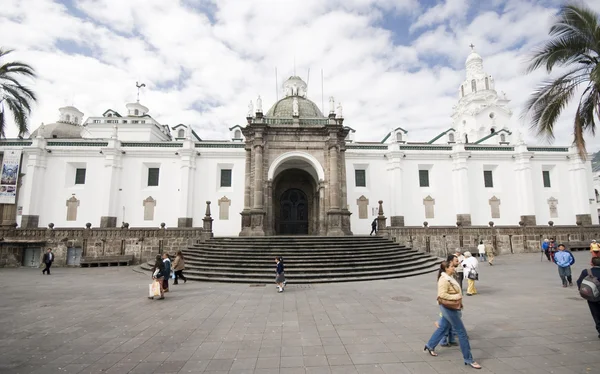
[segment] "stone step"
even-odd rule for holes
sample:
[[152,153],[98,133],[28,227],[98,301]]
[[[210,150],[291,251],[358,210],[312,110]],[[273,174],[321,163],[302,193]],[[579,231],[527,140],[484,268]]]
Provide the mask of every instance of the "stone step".
[[[222,254],[186,254],[186,264],[191,263],[202,262],[219,264],[223,262],[245,264],[274,264],[274,256],[256,256],[250,257],[232,256],[226,253]],[[339,255],[335,257],[293,256],[282,256],[285,263],[331,263],[333,264],[346,262],[351,263],[362,263],[374,261],[381,262],[383,258],[377,254],[367,254],[360,256],[345,256]],[[410,252],[406,253],[390,253],[385,256],[386,261],[397,261],[408,260],[417,257],[427,257],[427,254],[416,252]]]
[[271,256],[271,260],[278,256],[284,257],[305,258],[325,258],[333,256],[357,257],[372,256],[382,256],[389,255],[410,253],[415,252],[409,249],[396,247],[398,248],[371,249],[367,250],[350,250],[346,248],[340,248],[339,250],[315,251],[307,251],[295,249],[280,250],[267,248],[255,249],[244,249],[216,248],[188,250],[183,250],[184,256],[191,256],[200,254],[208,256],[227,256],[247,258],[253,258]]

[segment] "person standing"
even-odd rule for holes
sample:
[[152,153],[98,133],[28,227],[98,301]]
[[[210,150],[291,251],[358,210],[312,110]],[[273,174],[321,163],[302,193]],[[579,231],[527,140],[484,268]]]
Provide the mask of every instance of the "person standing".
[[477,294],[477,291],[475,287],[475,281],[478,280],[478,260],[474,257],[472,257],[471,253],[467,251],[464,253],[465,259],[463,262],[464,266],[464,276],[467,280],[468,287],[467,288],[467,296],[469,296]]
[[45,267],[42,273],[43,274],[47,273],[47,275],[50,275],[50,268],[53,262],[54,258],[54,256],[51,248],[47,248],[47,252],[43,255],[43,262],[45,265]]
[[451,263],[445,261],[441,263],[438,275],[438,303],[442,316],[439,325],[424,348],[424,352],[428,352],[432,356],[439,356],[435,351],[435,347],[445,334],[450,326],[457,334],[465,365],[469,365],[473,368],[481,370],[481,366],[473,359],[467,334],[465,327],[462,321],[462,292],[457,282],[452,276],[455,270]]
[[164,270],[164,277],[162,285],[163,285],[164,292],[169,292],[169,279],[171,275],[171,261],[169,257],[168,253],[164,252],[162,258],[163,256]]
[[462,254],[458,248],[453,256],[453,257],[457,259],[454,260],[450,258],[446,259],[452,262],[455,268],[454,276],[461,288],[461,292],[463,289],[463,283],[464,275],[463,277],[464,271],[463,262],[465,258]]
[[[160,289],[160,295],[159,299],[164,299],[164,292],[163,288],[164,272],[165,267],[162,259],[160,254],[157,254],[155,259],[155,263],[152,269],[152,279],[157,282],[158,282]],[[154,299],[154,297],[149,295],[149,299]]]
[[556,253],[554,257],[554,261],[558,267],[558,272],[562,282],[563,287],[567,287],[567,280],[569,285],[569,286],[573,286],[572,280],[571,269],[571,265],[575,264],[575,259],[571,252],[565,250],[565,246],[562,244],[560,244]]
[[284,272],[284,267],[283,260],[280,256],[275,259],[276,265],[276,277],[275,281],[278,287],[278,292],[283,292],[284,290],[285,277]]
[[[580,289],[583,281],[591,273],[596,279],[600,279],[600,257],[593,257],[592,260],[592,268],[583,270],[581,274],[576,283],[577,283],[578,289]],[[588,305],[593,319],[595,323],[595,327],[598,333],[598,338],[600,338],[600,302],[598,302],[587,300]]]
[[550,244],[548,239],[546,237],[543,242],[541,248],[546,257],[549,262],[551,262],[551,258],[549,248],[550,250]]
[[483,240],[482,239],[479,243],[479,244],[477,247],[479,255],[479,261],[484,262],[487,260],[485,250],[485,245],[483,242]]
[[551,258],[551,262],[554,262],[554,258],[556,250],[556,244],[554,239],[550,239],[549,248],[550,256]]
[[373,220],[371,225],[372,229],[370,233],[370,237],[373,233],[377,234],[377,219],[375,219]]
[[485,243],[485,251],[487,259],[488,262],[490,266],[493,266],[494,256],[494,248],[490,241],[488,241],[486,245]]
[[188,282],[186,278],[183,274],[183,270],[185,269],[185,262],[184,257],[181,250],[180,250],[176,252],[176,257],[173,263],[173,269],[175,273],[175,279],[173,284],[176,285],[178,284],[178,280],[179,278],[183,279],[184,283]]

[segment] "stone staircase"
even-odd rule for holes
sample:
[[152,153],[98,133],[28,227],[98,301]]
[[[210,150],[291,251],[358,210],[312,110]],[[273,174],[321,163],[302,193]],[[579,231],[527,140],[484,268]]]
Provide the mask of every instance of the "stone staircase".
[[[437,270],[441,259],[397,244],[390,240],[374,236],[320,237],[314,236],[275,236],[273,237],[218,237],[183,250],[186,262],[185,276],[191,280],[222,282],[255,283],[273,283],[275,276],[275,256],[283,256],[287,283],[310,283],[360,281],[407,277],[430,272]],[[142,269],[150,271],[152,265],[152,261],[142,265]]]

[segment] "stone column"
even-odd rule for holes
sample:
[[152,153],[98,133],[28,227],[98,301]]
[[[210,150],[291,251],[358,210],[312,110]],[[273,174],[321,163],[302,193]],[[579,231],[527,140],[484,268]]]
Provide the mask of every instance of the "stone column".
[[180,152],[180,193],[179,208],[178,227],[193,227],[193,197],[195,182],[194,178],[195,174],[195,145],[193,141],[189,140],[185,140],[183,146],[185,147]]
[[206,241],[212,238],[213,237],[212,226],[213,219],[211,217],[210,205],[211,203],[210,201],[206,201],[206,209],[205,216],[203,219],[203,230],[201,235],[201,239],[202,241]]
[[453,167],[452,171],[454,186],[454,200],[456,204],[456,216],[457,222],[464,226],[471,226],[470,201],[468,170],[467,160],[469,156],[469,153],[464,151],[464,144],[456,144],[451,156],[453,159]]
[[251,193],[252,188],[251,181],[251,171],[252,149],[250,145],[246,143],[245,154],[245,177],[244,200],[244,210],[240,213],[241,217],[241,225],[242,229],[239,235],[242,236],[247,236],[251,235],[251,210],[252,206],[251,197]]
[[319,216],[318,235],[322,236],[326,235],[327,231],[326,222],[325,215],[326,217],[325,198],[326,198],[325,193],[325,185],[324,181],[319,181],[318,187],[319,201]]
[[254,167],[254,196],[253,207],[251,213],[251,235],[256,236],[264,236],[265,234],[264,228],[265,214],[263,199],[264,193],[263,156],[264,145],[262,137],[262,133],[258,132],[257,131],[254,143],[254,158],[255,162]]
[[329,149],[330,159],[330,179],[329,183],[330,187],[330,209],[335,210],[340,209],[339,198],[339,194],[340,186],[338,182],[338,162],[337,145],[330,145]]
[[23,210],[21,224],[21,228],[35,228],[39,227],[39,206],[42,202],[40,200],[42,190],[45,188],[44,177],[46,166],[45,158],[46,153],[45,148],[45,140],[35,139],[31,147],[23,150],[28,155],[27,162],[27,166],[25,180],[23,186],[23,191],[22,195],[23,199],[22,204]]
[[536,224],[535,205],[531,166],[530,160],[533,154],[527,151],[527,146],[523,144],[516,147],[515,161],[516,161],[515,169],[517,189],[517,202],[520,212],[520,220],[527,226],[535,226]]
[[121,158],[120,141],[111,139],[109,142],[108,147],[102,150],[105,158],[104,163],[103,178],[104,184],[101,206],[100,228],[113,228],[117,226],[117,217],[119,197],[119,189],[121,162]]
[[571,203],[576,214],[575,221],[582,225],[591,225],[592,221],[590,211],[591,208],[589,202],[590,194],[586,169],[586,163],[579,156],[576,148],[572,147],[570,152],[569,173],[568,179],[570,180],[571,188]]
[[266,203],[267,213],[266,211],[265,234],[268,235],[275,235],[274,224],[273,206],[272,195],[272,187],[273,183],[272,180],[268,180],[266,184],[267,186],[267,195],[268,199]]
[[388,179],[391,183],[389,185],[390,207],[390,223],[392,227],[400,227],[404,226],[404,221],[402,201],[401,200],[403,196],[402,189],[402,162],[404,155],[402,152],[394,151],[388,155],[388,165],[387,169],[388,173]]
[[382,204],[384,204],[383,203],[382,199],[378,201],[379,207],[378,205],[377,227],[377,236],[380,236],[388,238],[389,234],[387,230],[386,217],[385,217]]

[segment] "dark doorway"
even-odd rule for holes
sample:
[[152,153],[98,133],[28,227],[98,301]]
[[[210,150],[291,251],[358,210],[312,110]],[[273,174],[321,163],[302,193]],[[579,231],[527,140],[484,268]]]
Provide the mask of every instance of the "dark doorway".
[[281,195],[280,202],[279,228],[278,233],[284,235],[304,235],[308,234],[308,202],[306,194],[298,189],[292,188],[287,190]]

